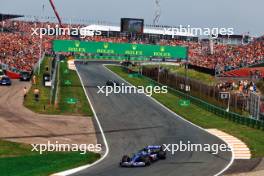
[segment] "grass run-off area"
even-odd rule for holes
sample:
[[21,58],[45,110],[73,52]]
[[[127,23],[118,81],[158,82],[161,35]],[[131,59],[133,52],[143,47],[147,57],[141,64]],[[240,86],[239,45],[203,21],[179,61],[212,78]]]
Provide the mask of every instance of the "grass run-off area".
[[[76,71],[70,70],[68,70],[67,62],[60,62],[59,67],[60,72],[60,76],[59,80],[60,80],[58,91],[59,91],[58,98],[58,109],[61,114],[77,115],[81,115],[92,116],[93,114],[89,104],[86,96],[85,95],[84,91]],[[67,103],[68,99],[76,99],[77,103],[75,104],[71,104]]]
[[77,167],[83,165],[91,163],[98,159],[101,155],[89,152],[85,154],[81,154],[78,152],[54,152],[44,153],[41,155],[37,152],[31,152],[31,146],[29,145],[21,144],[12,142],[4,141],[0,141],[0,175],[3,176],[47,176],[54,173]]
[[[191,69],[188,69],[187,76],[191,79],[197,80],[208,85],[214,85],[216,84],[216,80],[214,76],[204,73]],[[170,73],[174,73],[177,74],[181,76],[185,76],[185,70],[184,66],[167,65],[163,65],[161,64],[160,66],[169,70]],[[158,65],[147,65],[144,67],[149,67],[153,68],[154,67],[158,67]]]
[[[203,109],[191,103],[190,107],[183,107],[179,105],[180,96],[175,95],[177,94],[170,90],[167,94],[154,94],[151,96],[167,107],[179,115],[183,117],[193,123],[206,129],[210,129],[215,128],[223,131],[240,139],[246,143],[249,147],[252,153],[253,157],[264,157],[264,131],[259,130],[248,127],[243,125],[237,124],[214,114]],[[120,66],[113,66],[109,65],[108,68],[132,84],[132,85],[139,86],[139,85],[146,86],[150,85],[151,83],[147,78],[141,77],[135,77],[131,78]]]
[[[78,76],[76,72],[67,68],[67,62],[63,61],[59,63],[59,72],[58,79],[59,85],[57,91],[58,91],[57,98],[57,102],[53,101],[55,96],[55,90],[51,95],[51,88],[43,86],[42,82],[44,73],[50,71],[52,59],[51,57],[46,57],[42,62],[39,75],[37,71],[35,74],[36,76],[36,84],[32,86],[28,93],[27,97],[24,102],[24,105],[29,109],[35,112],[45,114],[68,115],[76,115],[91,116],[93,115],[90,107],[82,87]],[[40,100],[37,102],[35,101],[33,92],[36,87],[40,90]],[[72,103],[68,103],[70,99],[78,101]],[[58,87],[55,85],[56,89]],[[48,67],[48,71],[47,70]]]
[[[59,62],[58,82],[58,87],[54,86],[58,89],[57,100],[58,100],[56,104],[54,100],[55,94],[51,95],[51,87],[45,87],[42,83],[44,73],[49,73],[51,68],[52,61],[52,57],[45,57],[41,65],[39,72],[34,73],[36,77],[36,84],[32,85],[24,102],[24,106],[37,113],[63,115],[71,115],[92,116],[93,114],[85,95],[78,76],[76,72],[68,69],[66,61]],[[100,154],[89,152],[85,154],[81,154],[78,152],[47,152],[41,155],[37,152],[32,152],[32,146],[30,145],[0,140],[0,176],[47,176],[54,173],[74,168],[83,165],[89,164],[100,158]],[[35,101],[33,92],[35,88],[40,89],[40,97],[39,101]],[[69,98],[77,100],[75,103],[67,103],[68,99]],[[68,84],[65,84],[66,80]]]

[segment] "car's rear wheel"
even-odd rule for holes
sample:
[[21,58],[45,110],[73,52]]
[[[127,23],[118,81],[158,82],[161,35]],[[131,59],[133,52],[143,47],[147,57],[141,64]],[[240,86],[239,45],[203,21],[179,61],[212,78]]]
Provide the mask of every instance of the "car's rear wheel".
[[161,159],[166,159],[166,152],[164,151],[159,151],[158,154],[158,158]]
[[149,157],[143,157],[142,160],[144,162],[146,166],[150,166],[151,165],[151,161]]

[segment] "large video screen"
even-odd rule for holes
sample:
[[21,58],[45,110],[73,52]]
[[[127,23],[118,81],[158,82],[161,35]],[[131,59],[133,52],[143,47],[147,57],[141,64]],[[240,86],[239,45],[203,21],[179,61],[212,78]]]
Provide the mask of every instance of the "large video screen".
[[142,19],[125,18],[124,18],[121,18],[121,32],[125,32],[138,33],[143,33],[144,25],[144,20]]

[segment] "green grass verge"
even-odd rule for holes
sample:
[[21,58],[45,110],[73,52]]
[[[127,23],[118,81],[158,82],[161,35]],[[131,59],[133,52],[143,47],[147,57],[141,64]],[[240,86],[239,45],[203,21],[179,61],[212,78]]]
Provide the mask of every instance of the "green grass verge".
[[[68,70],[67,67],[67,62],[60,62],[59,71],[59,76],[60,82],[58,90],[58,103],[56,106],[51,100],[51,87],[44,87],[42,84],[42,74],[46,72],[46,67],[50,68],[52,58],[46,57],[42,62],[40,70],[40,74],[36,73],[36,85],[32,85],[32,86],[28,93],[27,97],[24,102],[24,106],[33,111],[39,113],[43,114],[64,115],[73,115],[92,116],[93,114],[84,92],[80,81],[76,71]],[[40,101],[38,102],[35,101],[33,91],[37,87],[40,91]],[[76,104],[68,104],[66,101],[67,98],[73,98],[78,100]],[[71,85],[66,86],[65,83],[66,80],[70,81]],[[64,72],[66,69],[68,72],[66,75]]]
[[[153,94],[152,98],[153,96],[157,100],[176,113],[181,116],[195,124],[202,127],[207,129],[211,128],[215,128],[223,131],[240,139],[246,143],[249,147],[254,157],[264,157],[264,132],[260,130],[255,129],[242,125],[234,123],[228,120],[216,115],[201,108],[191,103],[190,107],[181,107],[179,104],[180,97],[175,94],[174,92],[169,90],[168,94]],[[138,78],[130,78],[126,72],[122,68],[118,66],[106,66],[111,70],[132,84],[137,86],[141,85],[146,86],[150,85],[150,81],[144,77]]]
[[[80,81],[76,71],[68,70],[67,67],[67,62],[60,62],[59,71],[60,69],[60,84],[59,89],[58,106],[59,112],[63,114],[76,115],[81,115],[92,116],[93,114],[89,104],[86,97]],[[68,104],[67,101],[68,98],[73,98],[77,100],[77,104]],[[71,84],[67,86],[67,82]],[[69,71],[65,73],[65,70]]]
[[32,154],[30,146],[28,145],[12,142],[11,142],[0,140],[0,157],[7,157],[20,156],[30,154]]
[[[215,77],[211,75],[197,71],[193,69],[188,69],[188,71],[187,76],[192,79],[197,80],[208,85],[214,85],[218,82],[215,79]],[[175,73],[182,76],[185,76],[185,68],[183,66],[165,65],[161,65],[161,67],[168,69],[171,73]],[[151,67],[149,68],[157,67],[157,65],[147,65],[144,67]]]
[[[31,152],[31,146],[22,144],[4,141],[0,141],[0,176],[44,176],[83,165],[91,163],[98,159],[101,155],[90,152],[84,155],[82,155],[77,152],[46,153],[42,155],[37,153]],[[42,86],[42,76],[46,71],[46,67],[50,68],[52,60],[50,57],[46,57],[41,64],[40,74],[36,73],[36,84],[31,87],[24,102],[24,106],[35,112],[44,114],[69,115],[73,115],[92,116],[93,114],[87,100],[77,73],[67,69],[67,62],[61,62],[59,68],[59,75],[58,102],[57,107],[51,100],[51,88]],[[40,99],[38,103],[34,99],[33,91],[36,87],[40,90]],[[66,102],[66,98],[74,98],[78,100],[76,104],[69,104]],[[72,85],[65,85],[66,80],[70,81]],[[63,72],[67,70],[67,75]]]
[[51,174],[80,166],[82,165],[89,164],[97,160],[101,156],[98,154],[89,152],[83,155],[77,152],[51,152],[40,155],[40,154],[35,152],[31,152],[31,147],[28,145],[4,141],[0,141],[0,175],[3,176],[47,176]]
[[[48,57],[46,57],[43,61],[41,65],[39,75],[37,71],[35,74],[36,76],[36,84],[32,86],[28,92],[27,96],[24,102],[24,106],[33,111],[38,113],[47,114],[56,114],[58,113],[56,109],[53,105],[50,104],[50,89],[52,89],[48,87],[44,87],[42,84],[42,80],[43,80],[42,76],[46,71],[46,67],[50,68],[52,58]],[[34,97],[33,90],[36,88],[40,90],[40,97],[39,102],[34,101]]]

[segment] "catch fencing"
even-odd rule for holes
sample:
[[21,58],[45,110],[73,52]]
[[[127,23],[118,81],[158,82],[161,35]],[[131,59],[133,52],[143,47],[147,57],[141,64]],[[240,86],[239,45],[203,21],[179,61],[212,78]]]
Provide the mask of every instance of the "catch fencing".
[[[212,89],[208,88],[210,87],[203,87],[196,82],[191,82],[191,80],[188,80],[188,84],[191,85],[191,89],[192,89],[191,93],[187,93],[182,91],[181,88],[180,84],[185,84],[185,80],[181,77],[177,78],[171,74],[166,73],[161,73],[159,76],[159,83],[157,83],[157,79],[158,73],[154,71],[149,71],[148,69],[144,68],[143,67],[142,73],[144,77],[153,81],[154,80],[156,85],[157,84],[161,84],[169,86],[170,91],[174,92],[176,95],[182,98],[186,98],[196,105],[223,118],[224,118],[239,124],[258,129],[264,130],[264,121],[262,121],[244,116],[235,112],[230,111],[226,111],[226,107],[214,105],[206,100],[202,100],[201,98],[194,96],[193,95],[193,91],[195,91],[199,90],[197,95],[204,93],[208,95],[214,95],[214,96],[218,95],[219,91],[220,90]],[[242,107],[247,106],[247,100],[242,99],[243,102],[239,104],[240,99],[237,97],[231,97],[231,103],[235,103],[234,102],[238,103],[236,107]],[[262,103],[263,108],[261,112],[263,117],[264,113],[264,97]],[[233,96],[235,95],[230,95]]]

